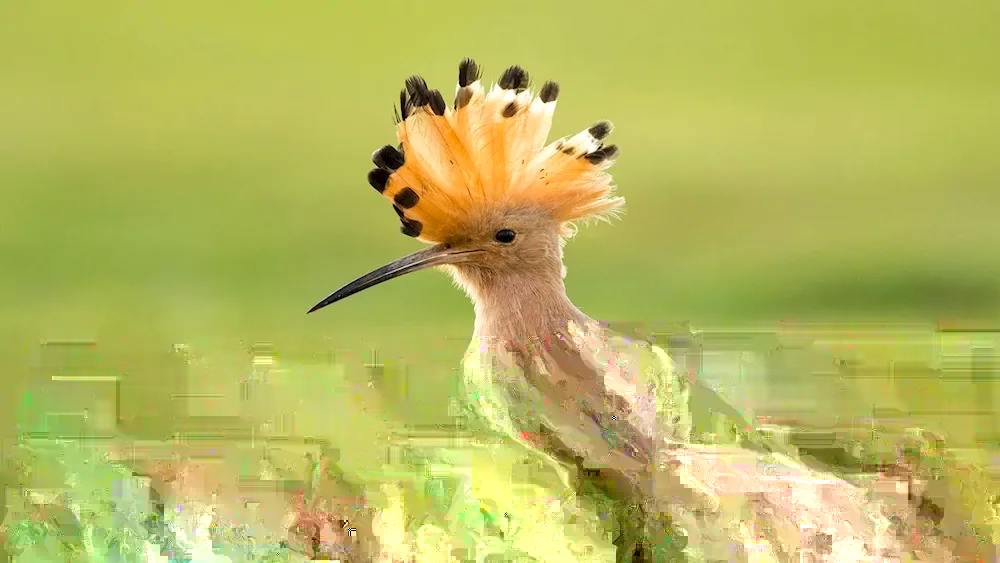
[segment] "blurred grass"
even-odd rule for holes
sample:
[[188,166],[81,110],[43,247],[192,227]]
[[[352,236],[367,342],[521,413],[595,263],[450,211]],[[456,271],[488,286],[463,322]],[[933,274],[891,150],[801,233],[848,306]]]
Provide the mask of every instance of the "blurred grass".
[[999,230],[996,226],[1000,141],[1000,15],[993,3],[912,1],[812,3],[607,3],[582,0],[571,3],[334,2],[264,3],[4,2],[0,4],[0,333],[4,376],[16,383],[41,338],[96,337],[111,355],[164,349],[171,342],[187,342],[206,355],[235,356],[244,342],[267,339],[286,355],[307,355],[329,345],[362,351],[372,346],[416,364],[457,365],[471,322],[471,307],[443,276],[428,273],[380,287],[312,317],[303,311],[345,281],[418,246],[399,234],[391,209],[365,185],[371,150],[393,139],[391,106],[405,76],[417,72],[448,93],[460,58],[475,56],[493,81],[508,64],[523,64],[537,80],[557,79],[563,89],[553,135],[572,133],[603,117],[614,121],[623,156],[613,171],[630,210],[619,224],[585,229],[567,249],[570,295],[589,315],[617,320],[767,321],[781,319],[995,318],[1000,310]]

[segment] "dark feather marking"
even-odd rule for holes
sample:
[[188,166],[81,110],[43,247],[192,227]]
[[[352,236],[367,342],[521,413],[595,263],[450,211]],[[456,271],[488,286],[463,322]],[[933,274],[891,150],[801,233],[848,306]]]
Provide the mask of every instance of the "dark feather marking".
[[481,75],[481,70],[475,61],[470,58],[464,58],[459,65],[459,76],[458,78],[459,86],[464,88],[480,79]]
[[412,108],[412,101],[409,96],[407,92],[406,88],[400,90],[400,115],[402,120],[404,120],[408,117],[411,112]]
[[607,121],[602,121],[591,126],[588,130],[592,137],[598,140],[603,140],[610,134],[613,128],[611,122]]
[[567,155],[572,155],[574,152],[574,148],[572,147],[565,147],[560,151]]
[[432,111],[439,116],[444,116],[446,108],[446,103],[440,91],[438,90],[432,90],[430,93],[430,103]]
[[539,96],[543,103],[547,103],[555,101],[559,94],[559,87],[558,83],[551,81],[546,81],[542,87]]
[[514,116],[518,112],[518,107],[516,102],[512,101],[503,108],[502,113],[503,118],[509,118]]
[[379,167],[387,170],[394,171],[402,167],[405,162],[403,154],[398,150],[390,145],[385,145],[373,153],[372,158],[373,162]]
[[392,205],[393,209],[400,218],[401,218],[405,215],[404,214],[403,210],[398,207],[397,205]]
[[380,193],[383,193],[387,184],[391,174],[389,171],[382,168],[375,168],[368,173],[368,180],[371,186]]
[[405,187],[396,193],[393,199],[397,206],[403,209],[409,209],[415,206],[419,201],[419,195],[409,187]]
[[420,75],[413,75],[406,80],[406,91],[408,92],[414,107],[422,107],[430,104],[430,91],[425,80]]
[[619,152],[617,145],[609,145],[600,148],[588,154],[581,156],[586,159],[592,164],[599,164],[604,161],[616,158]]
[[456,95],[455,104],[455,109],[458,110],[464,108],[471,100],[473,93],[472,88],[464,87],[459,90]]
[[529,74],[520,66],[514,65],[505,70],[498,81],[498,85],[505,90],[513,89],[520,92],[528,87],[530,80]]
[[409,219],[405,217],[401,217],[401,221],[402,225],[400,230],[403,234],[414,238],[419,236],[422,231],[423,224],[420,221]]

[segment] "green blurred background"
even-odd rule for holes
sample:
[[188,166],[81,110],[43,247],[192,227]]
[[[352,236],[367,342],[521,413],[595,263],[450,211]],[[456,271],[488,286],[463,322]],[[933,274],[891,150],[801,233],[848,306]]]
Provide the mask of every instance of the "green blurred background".
[[[53,2],[0,0],[0,319],[3,376],[16,388],[42,338],[97,338],[111,362],[184,343],[223,366],[243,361],[248,342],[271,341],[284,357],[306,357],[331,347],[357,352],[373,348],[411,363],[457,366],[471,329],[472,308],[444,275],[425,273],[384,285],[309,317],[307,308],[351,278],[420,246],[398,232],[396,216],[365,182],[372,150],[393,139],[392,105],[405,77],[420,72],[432,86],[451,93],[461,57],[476,57],[491,82],[510,64],[522,64],[538,82],[553,78],[563,86],[552,135],[573,133],[600,119],[612,119],[622,156],[613,171],[629,209],[621,222],[584,229],[567,248],[568,288],[576,304],[593,317],[621,321],[683,321],[742,324],[780,320],[984,319],[1000,313],[1000,157],[1000,14],[995,3],[966,1],[714,2],[319,2]],[[14,421],[13,409],[0,407],[5,426]]]

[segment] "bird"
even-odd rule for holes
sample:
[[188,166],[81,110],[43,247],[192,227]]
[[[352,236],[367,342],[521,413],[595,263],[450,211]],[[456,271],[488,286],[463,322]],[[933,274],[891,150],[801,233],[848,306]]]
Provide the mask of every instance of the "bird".
[[[551,469],[576,506],[612,506],[615,515],[598,518],[613,547],[601,552],[594,544],[562,546],[555,531],[539,544],[524,540],[517,550],[531,560],[644,562],[727,559],[732,537],[746,532],[745,506],[783,509],[782,501],[763,493],[733,509],[733,493],[712,480],[723,473],[739,474],[744,485],[777,466],[808,475],[808,469],[761,438],[737,411],[707,388],[680,373],[666,350],[652,339],[616,332],[606,323],[590,318],[567,297],[563,249],[581,225],[614,221],[626,208],[609,171],[621,153],[609,139],[614,127],[609,120],[596,121],[575,134],[548,140],[561,87],[547,80],[535,92],[528,72],[519,65],[509,66],[489,88],[483,85],[481,67],[469,57],[460,62],[455,96],[451,105],[418,74],[406,78],[395,114],[397,143],[375,149],[367,182],[393,206],[402,234],[429,245],[350,281],[311,308],[310,313],[403,275],[431,268],[442,270],[470,297],[476,321],[462,367],[468,409],[484,430],[522,447],[534,461]],[[692,441],[693,403],[726,415],[739,428],[748,428],[736,450],[746,455],[727,464],[713,447]],[[506,521],[505,542],[511,544],[510,522],[517,506],[483,508],[488,520]],[[875,533],[866,531],[852,544],[857,562],[862,560],[859,544],[872,553]],[[543,523],[537,511],[520,529],[542,533]],[[585,519],[579,510],[559,522],[562,530]],[[713,540],[696,528],[711,528],[730,537]],[[719,555],[708,554],[712,544]]]

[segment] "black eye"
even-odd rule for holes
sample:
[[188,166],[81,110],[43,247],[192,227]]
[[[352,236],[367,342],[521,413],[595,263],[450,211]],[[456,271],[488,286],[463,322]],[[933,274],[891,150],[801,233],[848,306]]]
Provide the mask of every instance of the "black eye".
[[501,243],[511,243],[515,238],[516,234],[513,230],[509,229],[501,229],[495,233],[495,240]]

